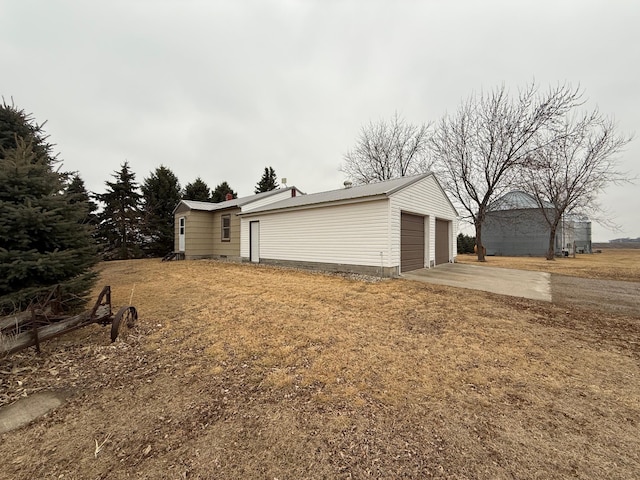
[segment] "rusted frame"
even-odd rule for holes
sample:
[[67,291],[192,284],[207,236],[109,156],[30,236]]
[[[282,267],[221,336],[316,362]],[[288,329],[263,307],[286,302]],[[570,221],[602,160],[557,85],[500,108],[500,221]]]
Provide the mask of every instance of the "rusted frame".
[[53,289],[43,303],[31,306],[29,311],[16,314],[0,320],[1,331],[5,331],[14,340],[12,346],[3,348],[0,354],[10,354],[32,346],[36,347],[37,352],[40,352],[40,343],[44,340],[48,340],[73,331],[93,323],[99,323],[104,326],[112,323],[111,334],[112,342],[117,338],[121,322],[125,317],[129,328],[133,327],[138,316],[137,310],[132,306],[122,307],[114,318],[111,301],[111,291],[109,286],[105,286],[100,293],[97,300],[90,311],[74,316],[67,317],[56,315],[60,311],[59,288]]

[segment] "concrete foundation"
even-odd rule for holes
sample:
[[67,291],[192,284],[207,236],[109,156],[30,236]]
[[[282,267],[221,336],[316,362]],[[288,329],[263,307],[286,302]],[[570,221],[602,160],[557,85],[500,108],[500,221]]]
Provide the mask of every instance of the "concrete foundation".
[[[347,264],[338,264],[317,262],[293,261],[260,258],[260,263],[263,264],[318,271],[346,273],[351,273],[364,275],[377,276],[385,278],[393,278],[399,276],[399,271],[398,267],[392,267],[370,266]],[[243,258],[242,262],[249,262],[249,258]]]

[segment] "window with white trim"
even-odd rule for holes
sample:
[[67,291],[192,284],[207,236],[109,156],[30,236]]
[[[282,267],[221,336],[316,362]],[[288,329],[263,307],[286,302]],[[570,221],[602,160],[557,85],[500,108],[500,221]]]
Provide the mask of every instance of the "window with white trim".
[[221,241],[231,241],[231,214],[224,214],[221,218]]

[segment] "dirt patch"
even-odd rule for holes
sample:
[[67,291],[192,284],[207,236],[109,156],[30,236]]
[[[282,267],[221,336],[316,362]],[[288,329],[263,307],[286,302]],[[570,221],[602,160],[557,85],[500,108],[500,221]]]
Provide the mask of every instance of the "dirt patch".
[[580,278],[561,275],[552,275],[551,280],[553,302],[559,305],[579,307],[596,311],[601,311],[634,316],[640,316],[640,283],[609,280]]
[[164,262],[152,260],[102,264],[102,283],[112,285],[114,303],[128,304],[131,294],[140,314],[138,330],[110,345],[107,331],[95,325],[44,344],[41,357],[29,350],[0,361],[0,400],[6,403],[37,391],[74,388],[77,393],[66,404],[22,428],[0,435],[0,454],[5,478],[150,478],[590,478],[634,478],[640,469],[640,440],[637,435],[640,418],[640,319],[637,314],[597,312],[582,305],[573,307],[402,280],[371,282],[273,268],[202,261]]

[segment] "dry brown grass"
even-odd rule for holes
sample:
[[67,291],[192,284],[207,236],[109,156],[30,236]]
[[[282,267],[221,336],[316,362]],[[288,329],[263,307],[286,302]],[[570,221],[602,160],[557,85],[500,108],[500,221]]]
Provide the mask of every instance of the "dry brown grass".
[[[365,283],[332,276],[249,265],[200,261],[163,263],[147,260],[102,264],[102,281],[112,285],[114,302],[127,303],[135,285],[133,301],[141,313],[140,333],[129,342],[108,346],[105,331],[85,330],[59,344],[52,341],[46,349],[64,348],[67,355],[82,355],[78,398],[47,419],[1,437],[0,456],[13,459],[3,470],[14,478],[58,477],[71,478],[396,478],[634,478],[640,470],[640,382],[640,318],[599,314],[532,301],[399,280]],[[98,457],[94,458],[94,441],[112,435]],[[16,368],[34,361],[25,355],[13,361]],[[98,355],[80,343],[100,345]],[[116,368],[107,372],[100,366],[111,361]]]
[[577,257],[559,257],[551,262],[542,257],[524,257],[486,256],[486,262],[478,262],[476,255],[466,254],[457,256],[457,262],[496,267],[539,271],[586,278],[606,279],[636,282],[640,282],[640,249],[603,249],[601,253],[575,255]]

